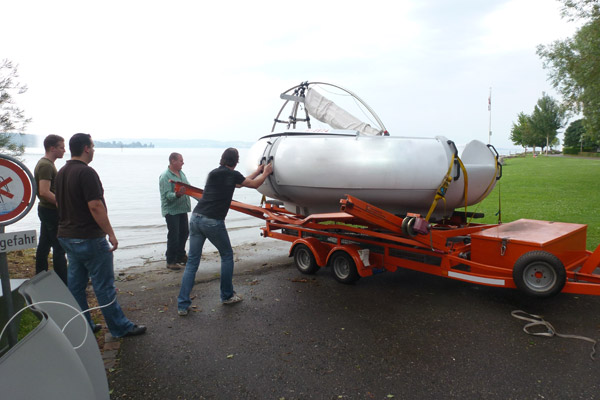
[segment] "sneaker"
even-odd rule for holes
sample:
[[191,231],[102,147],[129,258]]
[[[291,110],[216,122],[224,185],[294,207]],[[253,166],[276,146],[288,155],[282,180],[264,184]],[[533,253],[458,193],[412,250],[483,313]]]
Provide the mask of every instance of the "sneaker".
[[181,270],[181,266],[180,266],[176,264],[167,264],[167,269],[174,270],[176,271]]
[[227,305],[237,303],[242,301],[244,299],[240,297],[240,296],[235,293],[234,292],[233,296],[226,300],[222,301],[223,306],[224,305]]
[[146,326],[142,325],[134,325],[131,331],[127,332],[124,336],[125,337],[136,336],[141,335],[145,333],[147,329]]
[[189,307],[185,309],[178,309],[178,315],[181,316],[187,316],[189,311]]

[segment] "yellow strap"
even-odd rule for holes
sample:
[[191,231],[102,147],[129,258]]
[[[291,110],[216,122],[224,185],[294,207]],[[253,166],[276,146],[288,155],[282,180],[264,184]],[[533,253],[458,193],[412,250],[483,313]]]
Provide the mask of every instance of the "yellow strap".
[[441,184],[438,188],[432,204],[425,219],[428,221],[432,214],[437,204],[440,199],[444,199],[445,203],[445,194],[447,189],[449,185],[452,181],[452,177],[451,174],[455,159],[456,155],[453,155],[451,159],[450,165],[446,174]]

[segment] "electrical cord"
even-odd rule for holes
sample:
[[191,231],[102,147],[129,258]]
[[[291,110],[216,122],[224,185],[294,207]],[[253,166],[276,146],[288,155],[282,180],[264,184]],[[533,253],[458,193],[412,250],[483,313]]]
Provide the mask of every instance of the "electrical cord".
[[[33,303],[26,306],[21,309],[14,314],[8,321],[0,333],[0,339],[3,337],[4,333],[13,320],[21,313],[28,309],[40,304],[56,304],[66,306],[74,310],[77,313],[69,320],[65,324],[60,331],[64,333],[65,329],[72,321],[78,317],[81,317],[84,323],[84,326],[87,327],[87,321],[83,313],[98,309],[102,309],[111,305],[116,302],[116,297],[109,303],[102,306],[93,307],[83,311],[80,311],[75,307],[67,303],[56,301],[42,301]],[[74,350],[81,348],[87,339],[89,329],[85,329],[85,335],[81,343],[77,346],[73,347]]]

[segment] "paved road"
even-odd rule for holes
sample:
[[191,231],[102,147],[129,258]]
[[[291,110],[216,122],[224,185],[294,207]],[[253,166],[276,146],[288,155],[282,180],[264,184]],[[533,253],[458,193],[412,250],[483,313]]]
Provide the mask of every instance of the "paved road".
[[544,316],[560,332],[598,338],[600,325],[600,297],[568,295],[562,294],[551,299],[531,300],[510,289],[489,288],[403,270],[362,279],[354,285],[343,285],[336,282],[328,268],[308,277],[299,273],[286,258],[260,272],[246,272],[233,277],[237,292],[246,299],[234,306],[221,306],[218,296],[219,280],[210,280],[196,285],[194,304],[197,308],[187,317],[177,317],[175,299],[178,290],[180,274],[170,272],[149,282],[138,279],[119,282],[121,304],[131,318],[149,325],[149,332],[141,337],[125,339],[121,345],[120,368],[108,376],[114,399],[500,399],[600,399],[600,361],[590,360],[591,343],[573,339],[534,337],[523,333],[524,322],[513,318],[510,313],[517,309]]

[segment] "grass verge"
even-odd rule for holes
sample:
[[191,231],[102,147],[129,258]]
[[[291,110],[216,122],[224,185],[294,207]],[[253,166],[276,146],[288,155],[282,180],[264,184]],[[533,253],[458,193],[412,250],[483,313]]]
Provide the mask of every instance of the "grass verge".
[[509,222],[523,218],[549,221],[587,224],[587,249],[594,250],[600,243],[600,193],[598,189],[600,178],[600,160],[596,159],[558,156],[539,156],[535,158],[530,156],[521,158],[509,158],[504,160],[503,175],[490,195],[478,205],[469,207],[468,211],[484,212],[485,218],[472,221],[480,223],[498,223],[497,212],[501,210],[502,222]]

